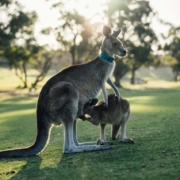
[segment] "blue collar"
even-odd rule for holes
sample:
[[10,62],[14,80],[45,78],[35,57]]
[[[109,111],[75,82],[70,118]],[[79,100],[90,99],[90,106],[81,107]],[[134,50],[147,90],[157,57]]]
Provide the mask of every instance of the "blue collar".
[[101,59],[102,60],[109,63],[112,63],[115,58],[104,53],[101,53],[99,56]]

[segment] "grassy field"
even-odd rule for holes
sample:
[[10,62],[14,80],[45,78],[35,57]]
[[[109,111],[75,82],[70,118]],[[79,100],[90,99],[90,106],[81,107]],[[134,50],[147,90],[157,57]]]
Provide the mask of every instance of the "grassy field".
[[[0,179],[4,180],[9,179],[32,179],[39,180],[46,179],[50,180],[57,179],[68,180],[91,179],[95,180],[108,179],[147,179],[161,179],[165,180],[174,179],[180,180],[180,143],[179,139],[180,135],[180,84],[167,81],[163,79],[149,79],[148,84],[131,86],[124,82],[125,89],[120,89],[121,95],[129,100],[131,107],[131,117],[127,126],[127,136],[135,140],[136,144],[124,144],[117,141],[112,141],[114,144],[112,150],[99,151],[73,154],[66,155],[62,154],[63,146],[63,127],[53,128],[49,145],[42,153],[37,156],[32,157],[4,159],[0,159]],[[37,98],[37,94],[23,93],[25,94],[1,93],[0,96],[0,149],[3,150],[9,148],[18,148],[31,145],[35,139],[36,133],[36,126],[35,111]],[[78,139],[80,142],[87,141],[95,141],[99,136],[99,128],[88,123],[78,120]],[[111,141],[110,136],[110,124],[106,129],[106,134],[107,140]]]

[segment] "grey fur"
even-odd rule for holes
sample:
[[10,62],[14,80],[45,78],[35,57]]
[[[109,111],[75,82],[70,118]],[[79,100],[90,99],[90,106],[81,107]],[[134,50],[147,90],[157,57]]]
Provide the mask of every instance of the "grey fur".
[[[57,125],[63,124],[64,128],[64,153],[70,153],[88,151],[106,149],[112,149],[109,145],[105,146],[97,145],[93,143],[85,143],[79,144],[76,137],[76,120],[79,116],[83,114],[83,109],[84,105],[91,99],[98,96],[101,90],[103,90],[103,92],[106,108],[108,105],[108,101],[107,94],[105,88],[105,83],[108,82],[112,87],[116,93],[118,100],[120,97],[119,92],[110,79],[115,67],[115,62],[111,63],[105,62],[98,57],[90,62],[79,65],[72,66],[63,70],[49,79],[42,89],[40,93],[37,105],[37,136],[34,145],[27,148],[21,149],[6,150],[0,152],[0,158],[4,157],[27,156],[38,154],[40,152],[45,148],[48,142],[50,131],[52,126]],[[115,36],[111,36],[111,31],[109,35],[105,34],[103,35],[105,36],[101,47],[101,51],[109,55],[114,55],[125,56],[125,53],[123,54],[125,50],[122,44]],[[106,29],[111,29],[105,25],[102,32],[106,32],[105,28]],[[117,42],[117,46],[113,46],[112,42]]]

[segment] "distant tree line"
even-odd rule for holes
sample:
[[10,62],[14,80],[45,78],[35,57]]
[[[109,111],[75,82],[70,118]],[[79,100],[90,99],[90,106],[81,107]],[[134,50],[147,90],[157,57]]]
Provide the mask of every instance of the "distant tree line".
[[[2,12],[7,17],[5,21],[0,21],[0,57],[6,58],[9,64],[10,68],[14,69],[16,75],[21,81],[23,85],[22,88],[34,89],[45,77],[52,65],[52,60],[57,52],[69,52],[71,56],[73,65],[88,61],[98,55],[99,48],[101,44],[102,37],[101,33],[102,23],[88,23],[91,20],[82,15],[76,9],[69,11],[64,8],[64,1],[59,0],[59,3],[53,4],[52,8],[59,9],[59,25],[55,28],[49,27],[42,29],[41,33],[48,36],[49,34],[53,32],[59,45],[60,49],[56,51],[48,47],[39,45],[34,35],[34,27],[38,17],[36,12],[25,12],[21,4],[17,2],[9,0],[0,0],[0,16]],[[106,18],[108,21],[108,25],[115,28],[122,27],[121,39],[128,50],[129,54],[125,59],[116,58],[117,64],[114,72],[115,82],[116,86],[121,87],[122,86],[120,82],[122,78],[127,72],[131,73],[130,83],[135,85],[135,75],[137,70],[144,65],[160,65],[160,60],[171,66],[174,73],[174,80],[177,81],[180,74],[180,27],[175,27],[171,24],[162,22],[169,27],[169,33],[167,37],[162,35],[165,40],[169,39],[165,45],[160,45],[157,37],[151,26],[152,21],[156,14],[150,5],[148,1],[124,0],[109,0],[106,4],[107,7],[102,18]],[[33,83],[29,84],[28,79],[28,71],[29,67],[36,70],[38,72]],[[152,46],[157,47],[157,52],[159,51],[164,52],[160,55],[156,54],[152,51]],[[71,34],[71,38],[67,37],[67,34]]]

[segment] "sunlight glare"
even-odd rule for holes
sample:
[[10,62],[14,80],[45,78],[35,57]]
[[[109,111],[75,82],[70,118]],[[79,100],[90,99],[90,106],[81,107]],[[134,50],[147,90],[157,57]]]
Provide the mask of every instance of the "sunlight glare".
[[70,3],[66,3],[67,9],[68,11],[72,10],[76,10],[77,11],[82,15],[89,19],[90,19],[90,23],[100,22],[101,23],[107,23],[106,19],[102,19],[103,17],[103,11],[105,10],[106,6],[105,7],[106,0],[81,0],[75,1],[77,0],[72,0],[68,2]]
[[[59,2],[59,0],[48,1],[40,0],[37,1],[33,0],[30,1],[18,0],[20,3],[24,5],[26,11],[30,11],[35,10],[37,13],[39,18],[35,26],[35,36],[37,39],[40,45],[48,44],[56,50],[59,46],[53,34],[52,33],[48,36],[43,36],[45,35],[40,34],[40,32],[43,28],[50,27],[54,28],[58,26],[60,22],[59,21],[60,14],[59,13],[59,9],[57,8],[51,8],[52,5]],[[92,24],[94,23],[98,23],[103,25],[108,23],[106,18],[105,18],[103,14],[106,7],[106,4],[105,6],[107,0],[62,0],[63,4],[63,10],[65,11],[69,11],[69,12],[74,10],[78,12],[79,14],[84,16],[88,19],[89,19],[88,23]],[[80,40],[78,36],[79,42]]]

